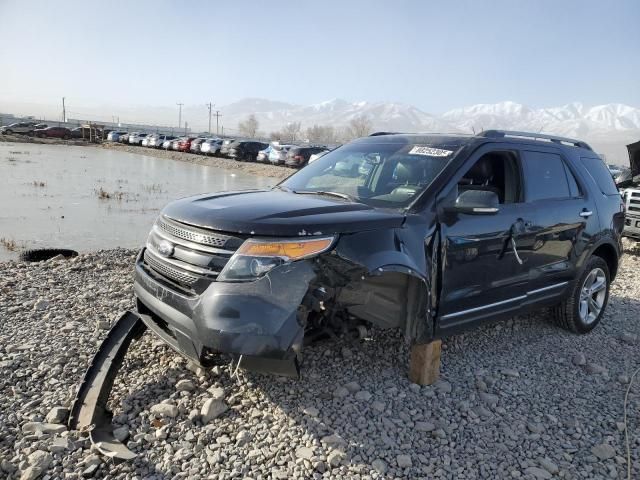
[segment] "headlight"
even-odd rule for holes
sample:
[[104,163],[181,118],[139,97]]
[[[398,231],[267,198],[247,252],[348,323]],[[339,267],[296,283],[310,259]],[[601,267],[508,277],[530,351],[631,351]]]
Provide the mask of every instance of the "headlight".
[[282,240],[249,239],[244,242],[231,258],[218,277],[218,281],[250,281],[261,277],[277,266],[294,261],[312,257],[330,249],[334,242],[335,236],[318,238]]

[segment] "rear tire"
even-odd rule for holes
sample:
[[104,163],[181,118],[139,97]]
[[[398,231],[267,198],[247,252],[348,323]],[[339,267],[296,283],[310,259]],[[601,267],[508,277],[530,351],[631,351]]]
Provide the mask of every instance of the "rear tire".
[[607,264],[601,257],[592,256],[586,264],[582,272],[572,286],[572,290],[569,297],[553,308],[553,318],[555,323],[566,330],[576,333],[589,333],[600,321],[607,306],[610,290],[610,272]]

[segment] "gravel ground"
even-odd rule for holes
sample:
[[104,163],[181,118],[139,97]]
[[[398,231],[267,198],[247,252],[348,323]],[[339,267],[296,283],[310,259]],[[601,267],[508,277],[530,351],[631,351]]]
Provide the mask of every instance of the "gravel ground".
[[[88,440],[60,425],[86,366],[117,313],[133,305],[131,269],[135,251],[111,250],[37,264],[7,262],[0,267],[0,478],[397,478],[626,478],[623,413],[623,396],[632,372],[640,367],[640,278],[640,249],[630,242],[603,323],[588,336],[575,336],[546,323],[544,313],[495,324],[444,341],[442,380],[432,387],[411,385],[406,378],[408,350],[397,333],[374,330],[367,341],[347,340],[318,343],[306,350],[301,381],[242,372],[234,379],[225,363],[205,373],[193,367],[147,332],[130,350],[110,397],[118,433],[139,456],[134,462],[116,465],[92,452]],[[633,478],[640,478],[640,381],[631,390],[628,412]]]
[[255,162],[243,162],[219,157],[199,155],[191,153],[160,149],[142,147],[110,142],[106,142],[100,145],[104,148],[122,150],[132,153],[164,158],[201,165],[207,165],[228,170],[238,170],[250,174],[268,177],[283,179],[289,176],[297,170],[291,168],[269,164],[264,164]]

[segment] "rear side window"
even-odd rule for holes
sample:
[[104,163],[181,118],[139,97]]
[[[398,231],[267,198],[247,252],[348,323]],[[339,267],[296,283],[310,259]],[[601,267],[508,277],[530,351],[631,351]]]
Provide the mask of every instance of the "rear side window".
[[548,199],[556,199],[569,198],[571,195],[563,161],[560,155],[551,153],[541,152],[523,151],[525,188],[527,201],[534,201]]
[[613,180],[611,173],[605,164],[600,158],[582,157],[581,159],[591,177],[592,177],[602,193],[606,195],[616,195],[619,193]]

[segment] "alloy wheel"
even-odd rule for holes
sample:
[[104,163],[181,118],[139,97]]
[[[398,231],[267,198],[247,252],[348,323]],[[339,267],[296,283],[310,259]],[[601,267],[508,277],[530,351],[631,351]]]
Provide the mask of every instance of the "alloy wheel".
[[599,317],[605,302],[607,291],[607,279],[604,271],[600,268],[595,268],[589,272],[585,279],[580,293],[579,312],[580,317],[584,324],[588,325],[592,323]]

